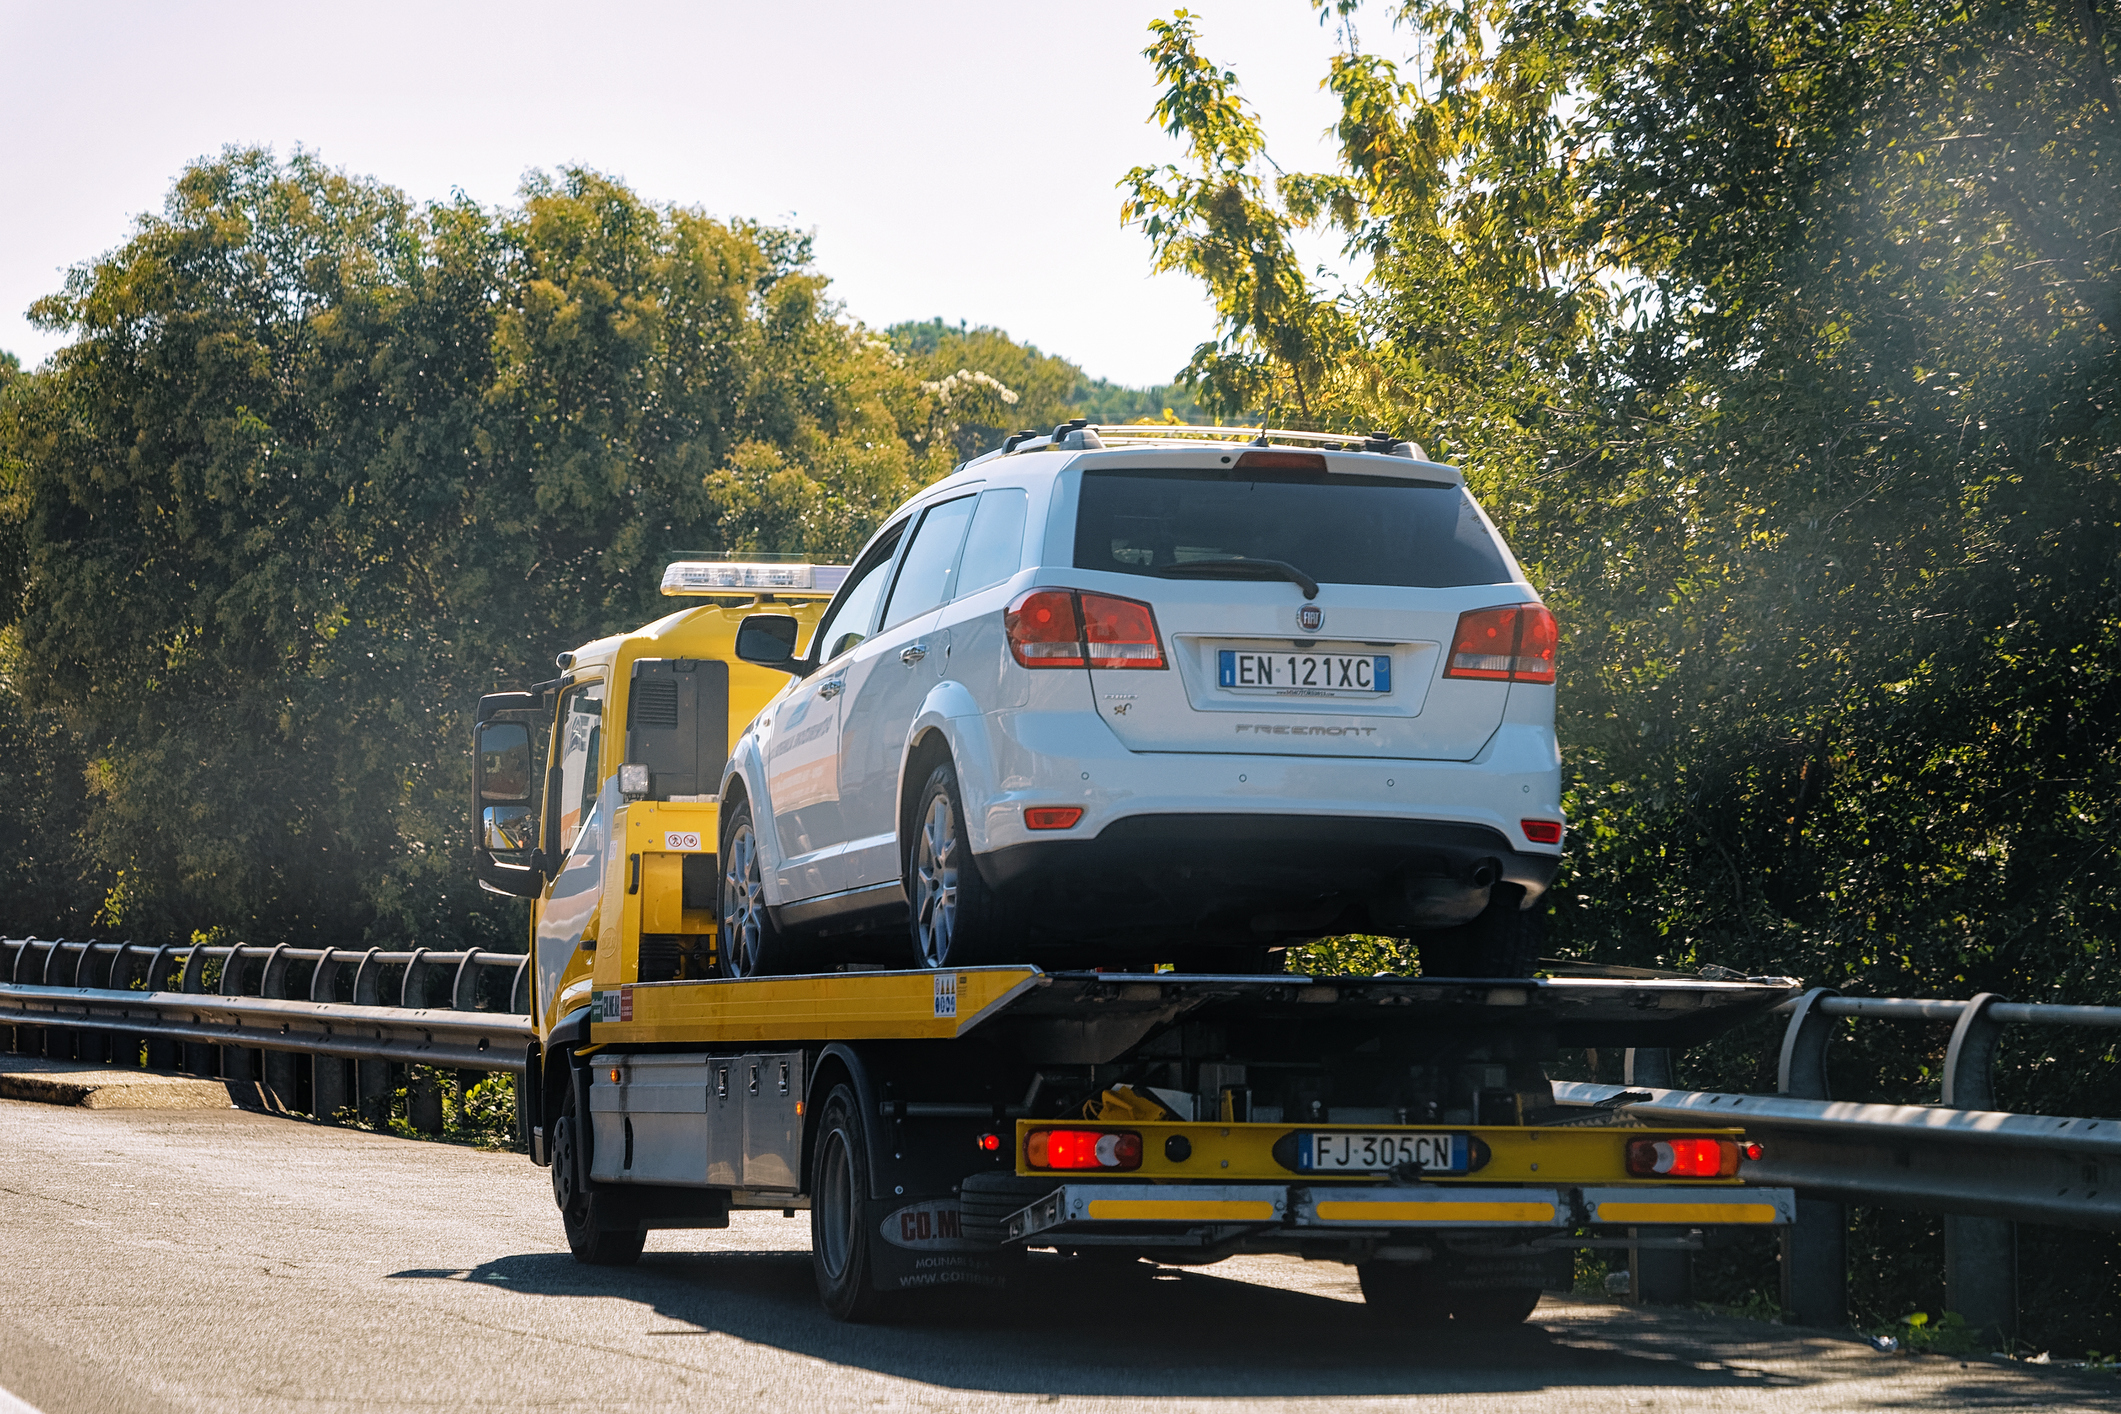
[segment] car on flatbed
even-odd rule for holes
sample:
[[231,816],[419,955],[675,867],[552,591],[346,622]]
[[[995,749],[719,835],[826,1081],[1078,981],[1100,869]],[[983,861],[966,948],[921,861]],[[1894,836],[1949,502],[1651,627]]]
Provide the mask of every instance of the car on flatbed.
[[1171,964],[1183,970],[1262,971],[1291,943],[1349,931],[1414,938],[1443,970],[1521,976],[1536,954],[1538,906],[1558,867],[1564,826],[1555,727],[1556,623],[1458,473],[1403,441],[1219,429],[1061,426],[970,462],[897,509],[863,549],[814,629],[777,610],[745,619],[736,656],[791,677],[734,743],[720,784],[723,968],[732,977],[798,971],[854,959],[939,969],[1020,960],[1055,966]]
[[[1035,1279],[1048,1254],[1205,1265],[1242,1252],[1286,1253],[1351,1264],[1372,1307],[1409,1327],[1522,1321],[1581,1247],[1693,1246],[1719,1231],[1771,1229],[1792,1219],[1794,1192],[1746,1182],[1757,1147],[1726,1125],[1653,1130],[1613,1105],[1560,1104],[1544,1065],[1574,1049],[1692,1046],[1791,997],[1792,981],[1606,974],[1549,963],[1538,978],[1450,974],[1426,956],[1420,977],[1053,970],[1026,963],[885,969],[853,961],[801,975],[726,975],[723,925],[731,801],[717,798],[731,739],[785,686],[785,674],[737,657],[736,642],[761,611],[794,620],[793,640],[830,626],[823,605],[845,589],[837,567],[697,560],[668,567],[665,592],[698,597],[678,612],[559,654],[559,677],[481,698],[473,721],[471,845],[480,886],[527,899],[531,1022],[519,1093],[534,1162],[548,1167],[566,1245],[581,1262],[618,1266],[637,1260],[651,1230],[726,1227],[736,1209],[808,1214],[816,1284],[828,1312],[855,1321],[907,1313],[940,1288],[984,1293]],[[1085,600],[1134,582],[1111,572],[1060,588]],[[1160,651],[1185,652],[1183,621],[1174,608]],[[1474,586],[1466,598],[1507,602],[1513,587]]]

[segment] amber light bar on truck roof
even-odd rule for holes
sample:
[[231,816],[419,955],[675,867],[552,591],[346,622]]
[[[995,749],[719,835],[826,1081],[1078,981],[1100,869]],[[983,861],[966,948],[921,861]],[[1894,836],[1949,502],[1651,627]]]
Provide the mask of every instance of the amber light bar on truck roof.
[[842,585],[851,567],[800,562],[783,562],[686,560],[674,562],[664,570],[660,591],[667,596],[706,596],[748,592],[829,596]]

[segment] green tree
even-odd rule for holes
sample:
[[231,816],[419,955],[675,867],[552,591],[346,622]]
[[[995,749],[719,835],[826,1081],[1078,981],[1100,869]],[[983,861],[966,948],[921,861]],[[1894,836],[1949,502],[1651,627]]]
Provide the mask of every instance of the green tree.
[[[1463,465],[1564,623],[1561,721],[1573,834],[1553,921],[1556,944],[1592,959],[1783,972],[1865,993],[2116,1001],[2121,882],[2111,842],[2120,795],[2121,479],[2113,433],[2121,176],[2111,17],[2103,4],[1896,1],[1858,6],[1413,0],[1390,11],[1414,59],[1364,52],[1350,25],[1325,81],[1341,103],[1340,163],[1325,174],[1277,174],[1229,72],[1206,59],[1187,16],[1154,27],[1149,55],[1169,89],[1157,112],[1187,141],[1192,167],[1130,176],[1125,211],[1145,228],[1156,261],[1204,280],[1224,323],[1192,368],[1208,398],[1307,412],[1315,425],[1402,427]],[[2110,1114],[2121,1097],[2114,1050],[2060,1044],[2007,1049],[2004,1100],[2061,1113]],[[1851,1098],[1932,1099],[1942,1040],[1869,1026],[1836,1051],[1837,1092]],[[2101,1247],[2049,1245],[2053,1282],[2103,1296],[2043,1307],[2056,1341],[2077,1340],[2120,1305]],[[1290,232],[1323,223],[1340,231],[1369,273],[1329,301],[1354,327],[1340,333],[1288,254]],[[1687,1058],[1685,1079],[1728,1089],[1773,1084],[1767,1029]],[[1885,1320],[1934,1301],[1874,1247],[1862,1298]]]
[[37,787],[9,793],[10,826],[35,866],[0,876],[10,917],[166,938],[217,925],[242,941],[513,943],[521,915],[469,886],[461,856],[464,712],[480,691],[545,675],[552,651],[653,617],[661,561],[681,549],[730,546],[846,557],[895,503],[948,466],[951,427],[887,348],[839,315],[800,235],[650,205],[606,177],[575,170],[530,181],[517,208],[493,212],[463,200],[425,208],[303,156],[233,151],[185,171],[164,208],[115,253],[78,268],[33,316],[73,337],[47,367],[5,390],[0,429],[14,580],[0,730],[36,768]]

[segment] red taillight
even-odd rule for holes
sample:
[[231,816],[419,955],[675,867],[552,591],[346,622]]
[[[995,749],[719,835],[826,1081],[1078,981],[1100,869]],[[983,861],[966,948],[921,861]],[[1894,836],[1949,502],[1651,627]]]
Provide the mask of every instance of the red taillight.
[[1304,470],[1325,473],[1328,469],[1324,456],[1318,453],[1274,449],[1245,451],[1239,457],[1235,468],[1239,470]]
[[1564,827],[1560,822],[1544,820],[1526,819],[1520,822],[1522,831],[1529,842],[1541,844],[1560,844]]
[[1462,614],[1454,632],[1450,656],[1443,677],[1547,684],[1554,682],[1559,627],[1549,610],[1535,604],[1475,610]]
[[1050,589],[1028,591],[1005,611],[1005,630],[1016,662],[1030,668],[1087,666],[1106,669],[1162,669],[1166,667],[1153,610],[1147,603],[1102,594]]
[[1140,1167],[1142,1151],[1140,1134],[1130,1131],[1059,1129],[1033,1130],[1024,1141],[1027,1166],[1037,1169],[1068,1170],[1131,1170]]
[[1080,807],[1067,806],[1063,807],[1025,807],[1024,814],[1026,826],[1032,830],[1063,830],[1073,828],[1083,816],[1085,810]]
[[1111,669],[1161,669],[1166,666],[1152,608],[1147,603],[1087,592],[1080,596],[1091,667]]
[[1702,1178],[1729,1177],[1737,1172],[1741,1151],[1739,1144],[1731,1139],[1696,1137],[1632,1140],[1627,1147],[1626,1164],[1629,1174],[1640,1177]]
[[1002,1138],[998,1133],[989,1132],[978,1135],[977,1146],[981,1151],[991,1153],[998,1152],[1002,1145]]
[[1067,590],[1035,590],[1022,594],[1005,612],[1005,631],[1016,662],[1028,668],[1084,666],[1081,628],[1075,593]]

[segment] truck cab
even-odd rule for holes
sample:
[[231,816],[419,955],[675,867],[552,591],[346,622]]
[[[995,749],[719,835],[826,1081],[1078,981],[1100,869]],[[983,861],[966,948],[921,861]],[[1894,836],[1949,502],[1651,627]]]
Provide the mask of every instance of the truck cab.
[[532,1015],[540,1037],[589,1004],[593,991],[617,996],[623,984],[711,977],[718,972],[718,786],[732,739],[785,682],[783,674],[737,660],[734,641],[743,616],[764,608],[793,617],[806,635],[845,574],[845,567],[763,560],[681,560],[665,569],[663,593],[699,601],[632,631],[602,638],[557,656],[561,676],[523,690],[482,696],[474,721],[474,871],[482,889],[531,899]]

